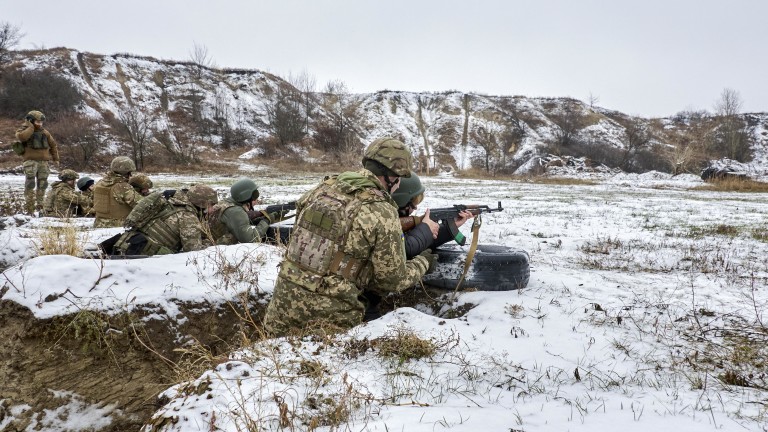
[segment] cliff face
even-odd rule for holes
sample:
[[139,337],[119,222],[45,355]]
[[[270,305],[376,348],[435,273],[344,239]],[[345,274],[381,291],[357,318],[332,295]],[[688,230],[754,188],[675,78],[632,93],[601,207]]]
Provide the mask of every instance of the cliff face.
[[[134,107],[151,116],[157,129],[188,130],[194,127],[197,139],[216,145],[223,143],[225,130],[237,130],[248,147],[258,151],[259,140],[273,134],[272,120],[281,100],[305,118],[304,132],[311,137],[317,132],[317,121],[345,124],[356,139],[365,144],[380,136],[394,135],[406,142],[418,157],[420,169],[446,171],[474,166],[497,169],[518,167],[553,142],[579,141],[619,149],[628,148],[627,131],[633,125],[648,129],[653,144],[663,147],[672,145],[671,133],[686,125],[678,119],[648,119],[629,116],[616,111],[591,106],[571,98],[531,98],[520,96],[493,96],[459,92],[425,93],[386,91],[369,94],[302,92],[278,76],[256,70],[211,69],[188,62],[165,61],[129,55],[101,55],[61,48],[36,52],[23,51],[13,53],[13,66],[28,69],[50,68],[70,80],[86,97],[85,113],[95,118],[118,117],[122,111]],[[766,171],[768,164],[768,113],[743,114],[753,141],[754,160],[749,166],[756,171]]]

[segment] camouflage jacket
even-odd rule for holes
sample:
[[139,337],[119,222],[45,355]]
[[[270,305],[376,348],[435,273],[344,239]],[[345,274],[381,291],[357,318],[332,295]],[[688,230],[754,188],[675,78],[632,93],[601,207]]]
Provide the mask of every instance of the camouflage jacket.
[[44,204],[44,211],[47,216],[60,217],[65,218],[85,214],[83,210],[91,207],[92,203],[91,199],[82,194],[75,192],[74,187],[67,182],[57,181],[52,186],[45,197]]
[[25,150],[22,156],[24,161],[28,160],[45,161],[50,161],[59,162],[59,156],[57,143],[46,129],[42,128],[36,131],[34,125],[26,121],[23,126],[16,131],[15,135],[18,140],[24,144]]
[[94,185],[93,192],[94,197],[93,202],[93,211],[96,216],[94,223],[94,228],[115,227],[122,227],[125,218],[130,211],[138,202],[143,196],[136,192],[132,186],[128,184],[126,176],[112,172],[107,172],[105,176]]
[[[297,202],[297,225],[293,231],[264,321],[266,330],[275,335],[284,335],[292,329],[301,329],[313,322],[328,322],[338,326],[348,328],[361,323],[366,305],[359,298],[363,289],[383,293],[400,291],[417,284],[428,268],[428,261],[422,256],[406,261],[401,229],[395,203],[375,176],[367,170],[356,172],[347,172],[323,183],[301,197]],[[324,216],[316,213],[312,214],[313,202],[336,193],[354,197],[354,205],[359,207],[348,222],[349,230],[339,242],[339,259],[334,258],[334,263],[338,268],[338,260],[359,262],[359,267],[352,271],[326,272],[322,275],[307,270],[305,266],[295,264],[300,258],[295,251],[302,248],[304,254],[322,255],[327,243],[298,245],[303,237],[301,219],[312,218],[323,224]],[[355,277],[348,276],[353,273],[359,275]]]
[[180,191],[168,199],[169,207],[140,230],[151,241],[169,250],[173,253],[201,250],[204,246],[203,240],[204,236],[202,226],[197,209],[189,201],[185,193]]
[[259,243],[266,234],[269,223],[265,220],[260,221],[258,225],[252,227],[247,213],[243,206],[236,203],[231,198],[227,198],[220,201],[214,207],[209,217],[209,226],[213,239],[217,245],[228,245],[240,243]]

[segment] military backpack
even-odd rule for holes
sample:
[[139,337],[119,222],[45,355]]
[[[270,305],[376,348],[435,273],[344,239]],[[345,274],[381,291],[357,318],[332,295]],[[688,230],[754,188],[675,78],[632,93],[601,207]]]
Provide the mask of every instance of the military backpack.
[[124,224],[125,228],[130,228],[138,230],[144,227],[150,222],[157,218],[164,211],[172,207],[164,195],[163,191],[155,191],[140,200],[126,217]]

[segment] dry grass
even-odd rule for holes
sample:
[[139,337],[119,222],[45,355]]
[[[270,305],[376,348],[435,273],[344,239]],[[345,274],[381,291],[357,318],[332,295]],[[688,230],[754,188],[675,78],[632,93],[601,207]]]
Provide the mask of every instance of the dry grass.
[[74,224],[68,222],[61,226],[52,226],[41,230],[37,233],[38,237],[33,242],[37,250],[38,255],[69,255],[77,257],[83,256],[84,252],[82,245],[87,243],[87,238],[80,240],[80,232]]
[[734,178],[727,178],[729,179],[716,180],[706,184],[706,185],[694,187],[693,190],[702,190],[726,192],[739,192],[764,193],[768,192],[768,183],[760,182],[749,179],[745,180]]
[[523,181],[523,182],[546,185],[596,185],[600,183],[594,180],[586,179],[558,177],[530,176],[515,178],[513,180]]

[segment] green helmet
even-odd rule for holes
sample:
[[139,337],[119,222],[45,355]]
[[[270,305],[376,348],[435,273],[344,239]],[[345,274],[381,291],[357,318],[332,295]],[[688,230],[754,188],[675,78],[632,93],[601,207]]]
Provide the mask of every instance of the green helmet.
[[28,113],[25,118],[31,122],[37,120],[41,121],[45,121],[45,116],[42,112],[35,110],[33,110]]
[[79,178],[79,174],[73,170],[69,169],[64,169],[58,174],[58,178],[63,181],[65,181],[74,180]]
[[142,190],[145,189],[150,189],[153,187],[153,183],[149,177],[142,173],[138,173],[140,174],[135,174],[130,177],[128,183],[136,189]]
[[392,197],[397,204],[399,208],[403,208],[416,197],[423,194],[425,190],[425,188],[421,182],[419,176],[412,172],[410,178],[403,178],[400,180],[400,184],[397,190],[392,195]]
[[84,191],[89,187],[95,183],[95,182],[92,178],[85,176],[84,176],[77,181],[77,186],[79,190]]
[[113,159],[110,166],[111,171],[121,174],[126,174],[135,171],[136,167],[132,159],[128,157],[124,156],[118,156]]
[[[370,167],[374,167],[380,165],[390,172],[376,172],[376,170],[371,170],[377,175],[395,175],[401,177],[409,177],[411,173],[412,161],[412,156],[405,144],[398,140],[390,137],[376,139],[366,150],[362,160],[363,166],[370,170]],[[376,162],[374,165],[369,162]]]
[[187,193],[187,197],[192,204],[199,208],[204,209],[209,205],[217,204],[218,198],[216,191],[207,185],[197,184],[190,187]]
[[242,178],[235,182],[230,189],[230,194],[233,200],[238,203],[242,203],[249,202],[254,199],[258,199],[259,193],[257,185],[253,180],[246,178]]

